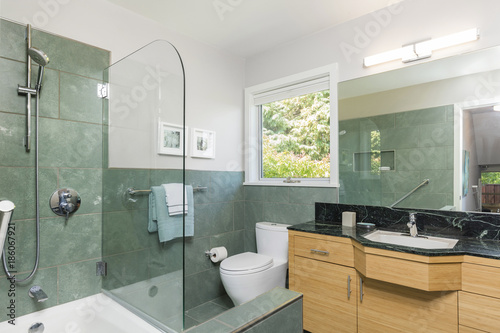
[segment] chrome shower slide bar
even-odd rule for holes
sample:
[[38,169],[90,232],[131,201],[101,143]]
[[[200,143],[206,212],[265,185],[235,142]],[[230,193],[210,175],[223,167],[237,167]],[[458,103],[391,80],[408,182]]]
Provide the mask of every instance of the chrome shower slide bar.
[[[27,102],[26,125],[25,150],[28,152],[31,150],[31,93],[26,93]],[[31,57],[28,51],[27,53],[27,87],[31,87]],[[27,50],[31,49],[31,25],[28,23],[26,32],[27,46]]]

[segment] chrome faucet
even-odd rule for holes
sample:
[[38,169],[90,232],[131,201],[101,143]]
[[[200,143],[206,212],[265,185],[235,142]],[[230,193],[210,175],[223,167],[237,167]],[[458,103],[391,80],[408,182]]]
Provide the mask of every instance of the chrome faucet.
[[409,216],[410,221],[407,224],[410,230],[410,236],[413,237],[417,237],[418,235],[417,227],[416,222],[416,214],[415,212],[411,212]]
[[40,286],[33,286],[29,289],[29,293],[28,293],[30,297],[35,299],[38,302],[43,302],[47,300],[48,298],[47,294],[42,290]]
[[44,329],[44,324],[39,322],[37,323],[32,324],[28,331],[28,333],[43,333]]

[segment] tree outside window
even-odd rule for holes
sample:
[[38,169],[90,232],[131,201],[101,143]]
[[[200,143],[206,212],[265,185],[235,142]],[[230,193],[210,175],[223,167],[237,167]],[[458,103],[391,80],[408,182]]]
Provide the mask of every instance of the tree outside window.
[[330,178],[330,90],[316,92],[261,105],[262,117],[262,178],[268,178]]

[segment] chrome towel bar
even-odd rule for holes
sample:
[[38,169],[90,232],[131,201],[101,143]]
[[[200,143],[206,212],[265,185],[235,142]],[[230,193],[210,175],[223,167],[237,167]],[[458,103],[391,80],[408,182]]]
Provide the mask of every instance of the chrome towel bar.
[[[150,190],[138,190],[133,187],[131,187],[127,189],[127,193],[130,195],[135,195],[148,194],[152,191]],[[197,187],[193,187],[193,192],[200,192],[205,191],[209,188],[205,187],[202,187],[198,186]]]

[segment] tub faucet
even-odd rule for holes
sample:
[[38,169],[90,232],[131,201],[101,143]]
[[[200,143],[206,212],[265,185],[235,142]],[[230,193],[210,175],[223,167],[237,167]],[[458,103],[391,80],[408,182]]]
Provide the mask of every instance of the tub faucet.
[[44,327],[43,323],[39,323],[39,322],[34,324],[29,328],[28,333],[43,333],[44,329]]
[[409,216],[410,221],[407,224],[410,230],[410,236],[413,237],[417,237],[418,235],[417,227],[416,222],[416,214],[415,212],[411,212]]
[[30,297],[35,299],[38,302],[43,302],[47,300],[48,298],[47,294],[42,290],[40,286],[33,286],[29,289],[29,293],[28,293]]

